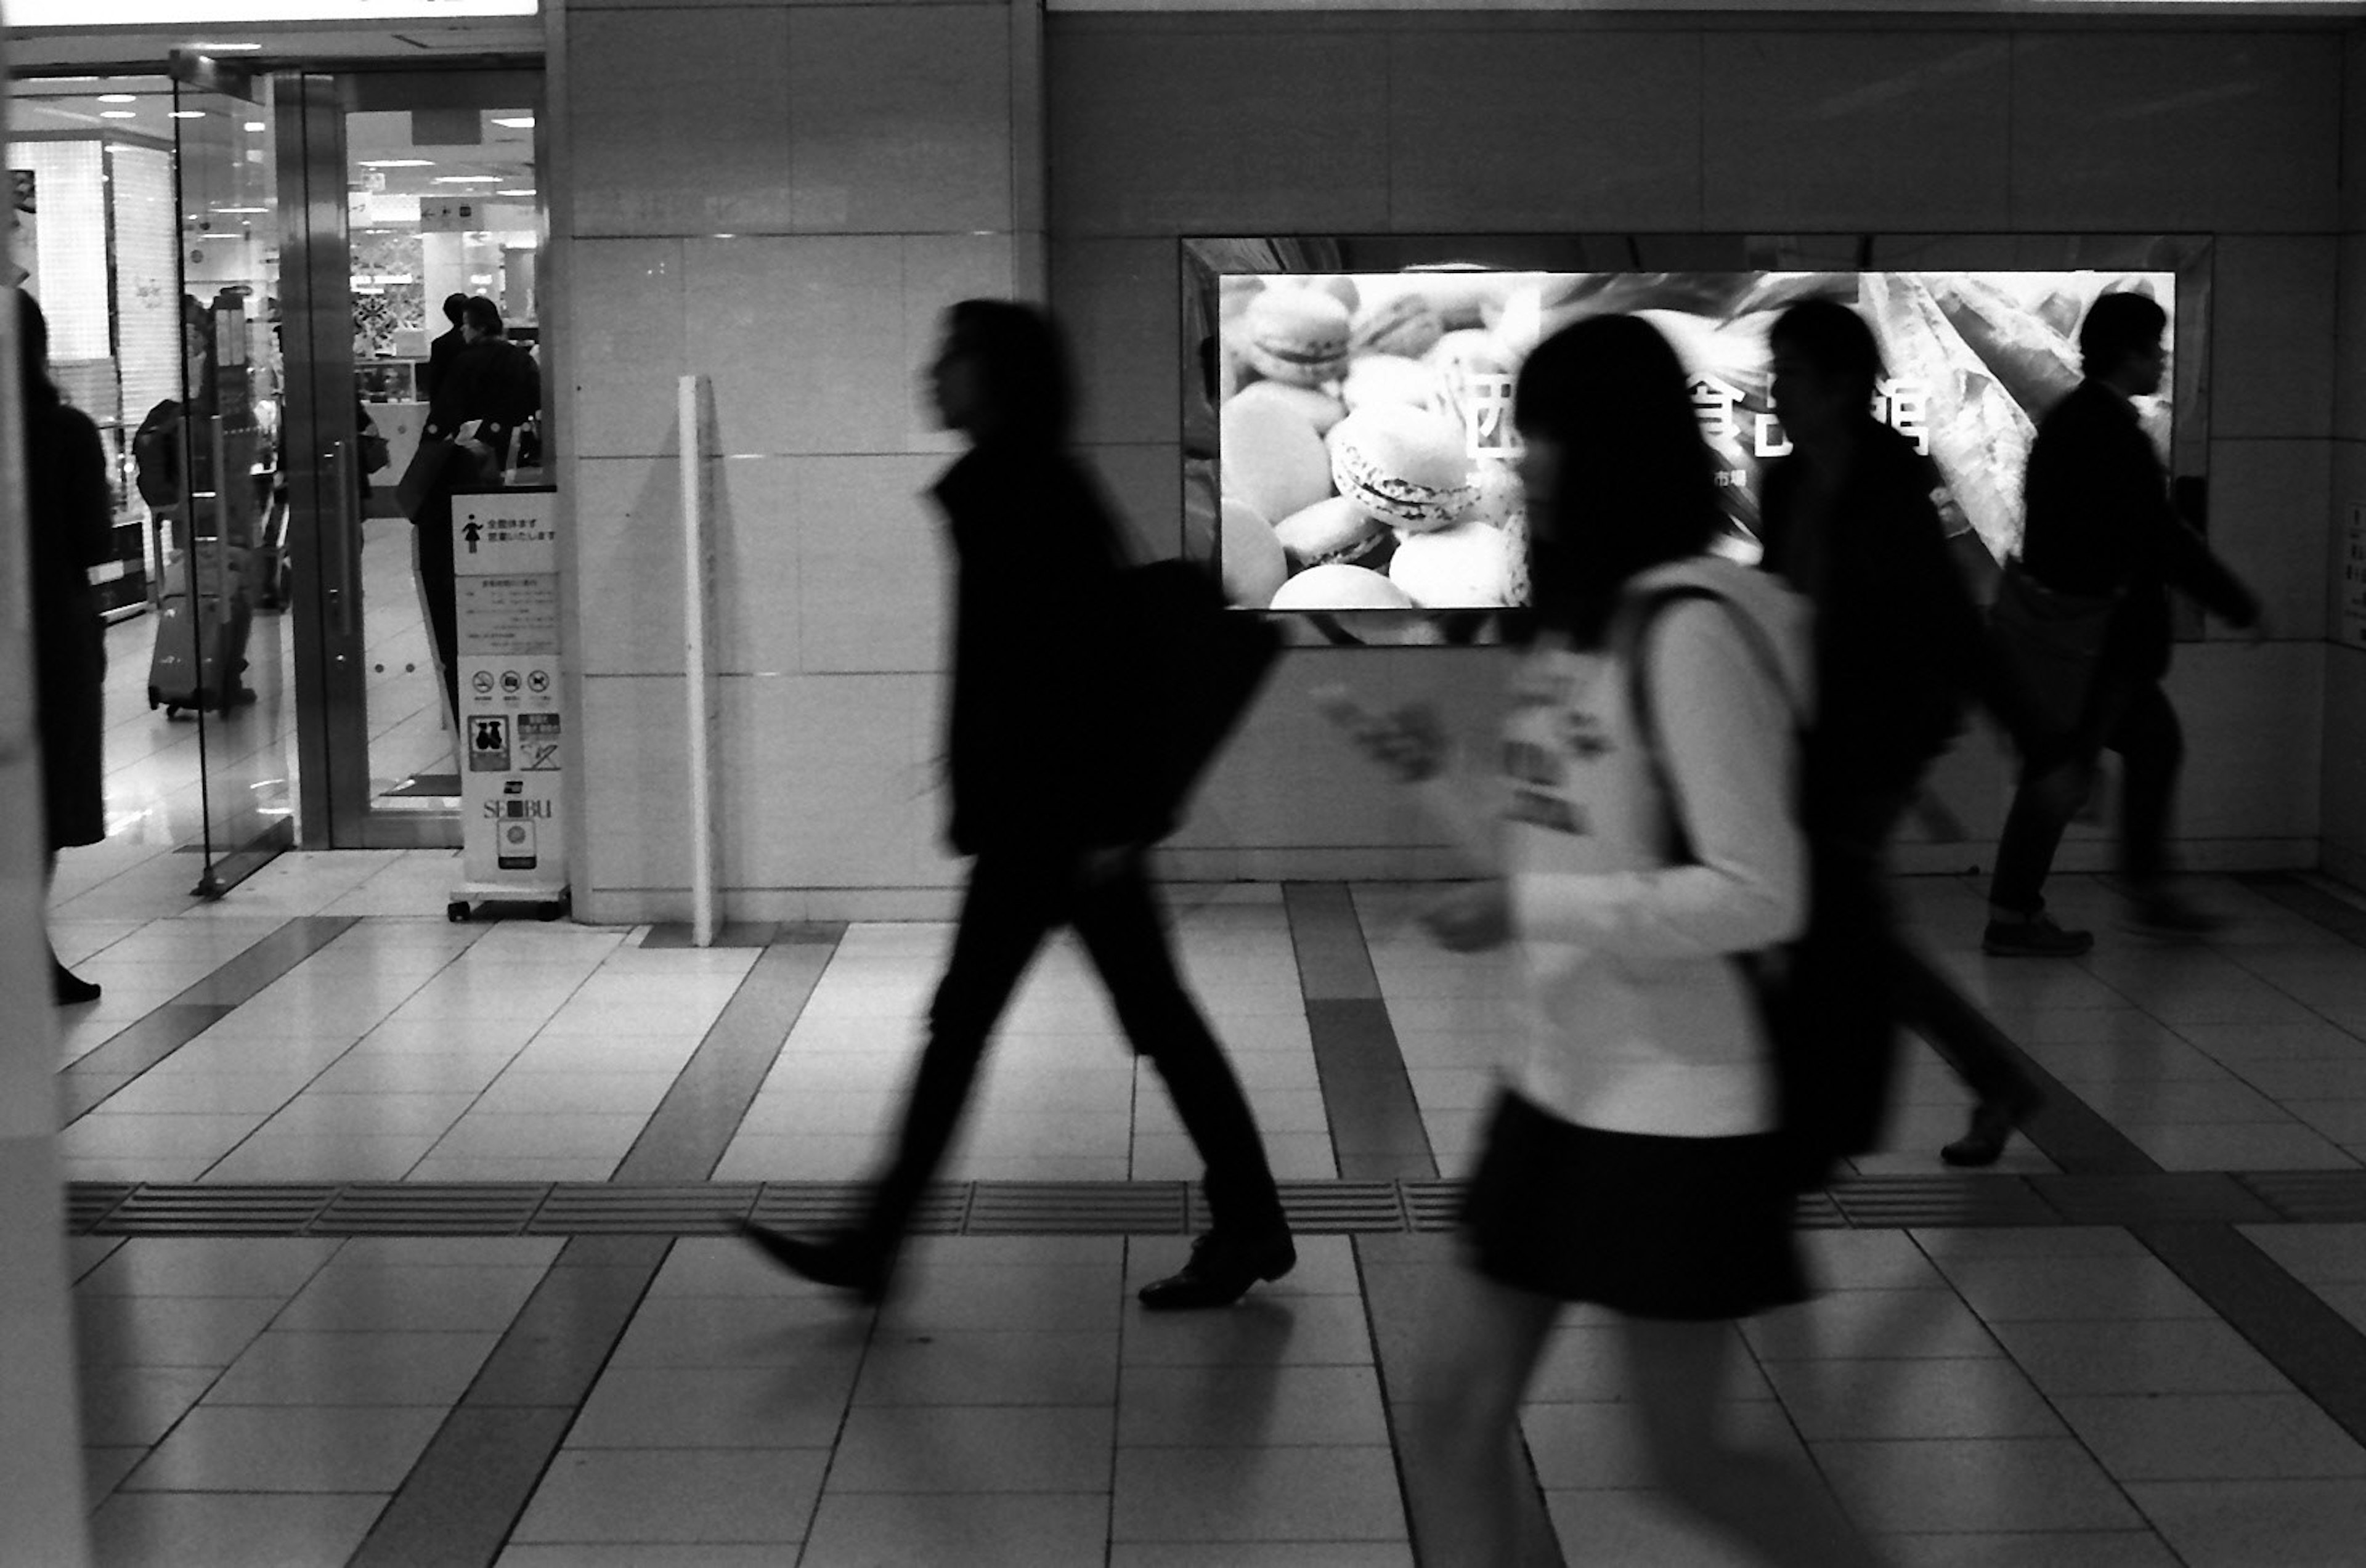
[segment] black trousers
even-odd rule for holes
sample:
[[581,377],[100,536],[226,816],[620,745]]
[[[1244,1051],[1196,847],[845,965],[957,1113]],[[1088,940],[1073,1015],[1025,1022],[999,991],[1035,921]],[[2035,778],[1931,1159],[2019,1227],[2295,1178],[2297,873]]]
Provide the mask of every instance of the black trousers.
[[1805,1111],[1825,1134],[1827,1146],[1853,1155],[1877,1147],[1895,1074],[1898,1027],[1909,1026],[1932,1044],[1982,1101],[2014,1105],[2033,1092],[2011,1041],[1962,995],[1907,936],[1890,895],[1886,860],[1888,841],[1909,802],[1903,796],[1881,795],[1839,803],[1810,833],[1810,924],[1794,951],[1794,985],[1824,1064],[1818,1075],[1827,1103]]
[[451,535],[452,492],[440,490],[427,501],[417,522],[417,570],[426,606],[433,646],[448,705],[447,712],[456,734],[460,723],[456,642],[456,565]]
[[[2081,748],[2081,758],[2090,765],[2104,749],[2123,758],[2119,866],[2123,874],[2140,885],[2157,880],[2168,868],[2167,835],[2176,776],[2184,754],[2180,723],[2158,679],[2112,680],[2107,676],[2099,690]],[[2033,915],[2044,908],[2043,888],[2076,802],[2038,787],[2025,771],[2003,827],[1989,898],[1997,908]]]
[[890,1247],[902,1237],[957,1128],[996,1021],[1045,936],[1064,924],[1075,927],[1111,998],[1121,1026],[1136,1052],[1153,1061],[1205,1166],[1205,1189],[1214,1229],[1254,1230],[1283,1223],[1279,1197],[1250,1107],[1214,1036],[1179,980],[1148,877],[1138,856],[1090,887],[1079,885],[1080,855],[1063,849],[1001,849],[980,853],[971,870],[952,954],[930,1007],[928,1041],[911,1086],[896,1148],[874,1191],[865,1229],[871,1241]]

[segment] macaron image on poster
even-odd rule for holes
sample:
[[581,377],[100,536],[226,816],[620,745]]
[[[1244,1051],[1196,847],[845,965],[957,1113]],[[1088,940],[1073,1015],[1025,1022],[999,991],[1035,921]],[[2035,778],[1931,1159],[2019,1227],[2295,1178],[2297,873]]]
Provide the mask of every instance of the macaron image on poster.
[[[1684,364],[1704,440],[1715,457],[1730,528],[1719,547],[1743,560],[1757,557],[1757,492],[1763,466],[1790,448],[1773,399],[1768,332],[1784,309],[1806,298],[1830,298],[1859,310],[1874,329],[1886,368],[1873,412],[1930,457],[1943,514],[1974,556],[2000,562],[2019,544],[2019,491],[2037,420],[2079,380],[2076,331],[2092,299],[2108,289],[2144,291],[2175,314],[2173,272],[1495,272],[1458,269],[1396,273],[1224,273],[1215,276],[1213,364],[1221,527],[1209,530],[1231,601],[1242,608],[1326,612],[1408,612],[1457,621],[1526,603],[1527,532],[1511,404],[1519,365],[1543,337],[1591,314],[1634,313],[1660,329]],[[2156,399],[2139,410],[2166,451],[2169,404]]]

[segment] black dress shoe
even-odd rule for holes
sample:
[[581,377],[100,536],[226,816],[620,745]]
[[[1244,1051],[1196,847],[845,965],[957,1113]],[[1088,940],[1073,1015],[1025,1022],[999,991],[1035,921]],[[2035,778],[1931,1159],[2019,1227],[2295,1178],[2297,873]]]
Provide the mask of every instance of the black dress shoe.
[[1195,1240],[1189,1258],[1179,1272],[1144,1286],[1137,1294],[1145,1307],[1154,1310],[1188,1310],[1231,1305],[1259,1280],[1276,1280],[1288,1274],[1297,1262],[1294,1246],[1287,1229],[1279,1228],[1242,1238],[1215,1230]]
[[854,1292],[865,1304],[877,1306],[885,1299],[890,1269],[885,1253],[850,1232],[816,1241],[796,1238],[736,1215],[729,1222],[735,1233],[790,1271],[813,1282]]
[[1983,1168],[1992,1165],[2000,1158],[2012,1133],[2017,1117],[2003,1105],[1984,1102],[1975,1107],[1966,1134],[1944,1146],[1940,1155],[1944,1163],[1953,1167]]
[[53,964],[53,998],[58,1005],[78,1005],[96,1001],[103,993],[100,984],[84,979],[71,973],[61,964]]

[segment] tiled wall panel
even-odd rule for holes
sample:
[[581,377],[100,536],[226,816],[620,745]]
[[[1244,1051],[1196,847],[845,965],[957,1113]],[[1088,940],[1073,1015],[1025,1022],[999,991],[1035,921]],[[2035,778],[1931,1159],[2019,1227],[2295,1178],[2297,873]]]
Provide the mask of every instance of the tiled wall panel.
[[[2325,635],[2324,561],[2320,552],[2309,547],[2316,535],[2315,521],[2330,515],[2331,443],[2315,440],[2217,441],[2211,445],[2209,536],[2214,549],[2260,599],[2273,637],[2315,640]],[[2248,635],[2212,619],[2207,626],[2211,637],[2240,640]]]
[[1706,39],[1703,107],[1703,227],[1713,230],[1998,231],[2010,225],[2011,47],[2009,34],[1910,32],[1896,34],[1805,32],[1712,34]]
[[[2339,237],[2337,281],[2336,331],[2332,339],[2334,350],[2332,432],[2336,436],[2351,441],[2366,441],[2366,233],[2348,232]],[[2366,105],[2361,105],[2360,118],[2366,118]]]
[[2326,33],[2031,30],[2015,35],[2012,107],[2013,223],[2025,229],[2322,231],[2331,227],[2337,211],[2341,55]]
[[774,5],[704,9],[689,23],[671,6],[569,15],[567,26],[571,187],[577,234],[637,235],[783,231],[791,226],[789,13]]
[[569,249],[566,310],[570,330],[567,363],[574,380],[572,449],[588,457],[646,456],[676,450],[676,381],[687,366],[683,242],[670,238],[623,240],[579,239]]
[[1576,34],[1562,28],[1506,28],[1459,36],[1426,33],[1391,39],[1387,133],[1390,228],[1403,232],[1453,232],[1483,224],[1501,231],[1547,231],[1578,225],[1679,231],[1699,226],[1705,163],[1701,38],[1683,33]]
[[1386,39],[1344,31],[1298,32],[1251,27],[1237,31],[1180,32],[1149,29],[1090,31],[1051,49],[1047,76],[1052,229],[1063,236],[1162,232],[1268,233],[1374,231],[1389,226],[1389,52]]
[[2186,761],[2179,789],[2176,824],[2179,836],[2193,839],[2315,838],[2319,830],[2321,725],[2327,649],[2321,642],[2281,642],[2254,647],[2239,643],[2215,642],[2180,647],[2167,687],[2186,730]]
[[2339,242],[2329,234],[2294,236],[2227,234],[2218,238],[2213,255],[2213,311],[2210,368],[2214,437],[2321,436],[2330,434],[2334,401],[2335,339],[2328,327],[2335,316]]
[[788,72],[790,204],[800,229],[860,232],[950,231],[1008,229],[1011,215],[1008,19],[1000,6],[935,6],[843,9],[815,7],[791,17]]
[[[2360,728],[2366,727],[2366,647],[2330,646],[2327,649],[2326,712],[2328,716],[2323,790],[2323,835],[2335,867],[2352,876],[2366,870],[2366,747],[2355,739]],[[2351,728],[2345,731],[2336,728],[2336,721],[2347,718]]]

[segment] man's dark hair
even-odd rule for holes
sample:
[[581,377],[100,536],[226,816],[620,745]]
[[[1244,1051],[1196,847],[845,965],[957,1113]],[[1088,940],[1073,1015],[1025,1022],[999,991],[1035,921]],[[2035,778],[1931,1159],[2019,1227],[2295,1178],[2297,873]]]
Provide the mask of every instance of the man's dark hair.
[[2109,375],[2129,357],[2150,349],[2161,340],[2169,320],[2163,308],[2148,296],[2131,292],[2108,292],[2098,296],[2079,330],[2083,373],[2090,377]]
[[1058,330],[1047,314],[1033,307],[1007,300],[973,299],[952,305],[945,317],[946,344],[951,353],[974,359],[981,370],[992,435],[1056,445],[1066,440],[1076,401],[1074,377]]
[[462,323],[464,310],[468,296],[456,292],[446,296],[442,304],[442,312],[455,327]]
[[1795,352],[1821,375],[1845,379],[1860,391],[1862,402],[1869,405],[1883,369],[1879,348],[1870,327],[1859,312],[1831,299],[1809,299],[1792,305],[1778,317],[1769,334],[1770,344],[1777,354]]
[[1682,363],[1664,337],[1648,322],[1631,316],[1606,315],[1582,320],[1545,339],[1521,367],[1515,390],[1515,422],[1523,437],[1551,440],[1562,452],[1551,517],[1531,521],[1530,566],[1536,626],[1565,630],[1580,647],[1599,646],[1628,581],[1654,566],[1700,554],[1725,526],[1711,458],[1701,436]]
[[474,327],[485,334],[498,336],[502,334],[504,327],[498,307],[488,298],[482,296],[468,297],[463,303],[461,319],[464,324]]

